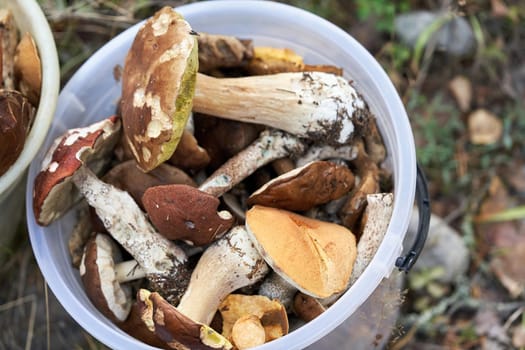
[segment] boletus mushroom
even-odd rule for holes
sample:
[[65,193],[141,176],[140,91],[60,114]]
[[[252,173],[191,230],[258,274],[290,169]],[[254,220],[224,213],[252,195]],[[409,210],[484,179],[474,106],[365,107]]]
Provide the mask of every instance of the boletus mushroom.
[[35,111],[33,107],[25,97],[20,92],[13,90],[0,90],[0,176],[6,172],[15,162],[18,158],[22,151],[33,120]]
[[[85,288],[86,293],[97,309],[105,316],[113,322],[117,324],[124,322],[128,316],[131,308],[132,303],[131,288],[124,283],[131,280],[144,277],[143,273],[138,274],[133,273],[138,270],[133,267],[137,265],[134,261],[130,270],[126,263],[122,263],[122,257],[119,246],[107,235],[103,234],[97,234],[86,244],[84,253],[79,268],[80,275]],[[138,271],[142,272],[139,267]]]
[[220,203],[217,197],[227,192],[257,169],[274,160],[288,155],[300,153],[304,150],[304,142],[294,136],[279,130],[265,130],[253,143],[227,161],[205,180],[198,188],[182,185],[175,185],[157,186],[147,189],[142,199],[145,208],[154,226],[164,235],[172,240],[179,239],[190,241],[197,245],[207,244],[223,234],[233,225],[233,216],[227,211],[216,211]]
[[313,161],[299,168],[294,169],[271,180],[256,191],[248,198],[247,203],[249,206],[256,204],[294,211],[305,211],[310,209],[315,206],[340,198],[351,190],[354,184],[354,176],[352,172],[348,167],[327,161]]
[[73,184],[72,179],[76,171],[84,165],[91,168],[97,173],[111,160],[110,154],[119,138],[121,125],[120,119],[116,116],[112,116],[103,120],[85,127],[70,129],[56,139],[48,151],[43,161],[41,170],[35,178],[33,194],[33,209],[36,221],[41,225],[46,226],[63,215],[80,198]]
[[339,145],[348,143],[352,137],[356,125],[366,123],[370,113],[366,104],[348,80],[336,75],[320,72],[296,72],[236,78],[215,78],[196,72],[198,61],[194,33],[186,22],[172,8],[166,7],[159,11],[140,28],[127,55],[123,73],[122,114],[126,138],[139,165],[146,172],[172,156],[183,131],[192,105],[195,112],[225,118],[270,126],[303,137],[331,142]]
[[43,162],[43,170],[35,177],[33,205],[36,219],[41,224],[49,224],[72,205],[71,194],[74,185],[84,197],[89,205],[93,207],[108,232],[139,264],[144,271],[152,289],[163,293],[170,302],[178,303],[179,298],[185,290],[190,274],[185,252],[173,242],[165,238],[155,230],[130,194],[100,180],[90,169],[88,164],[93,161],[97,164],[110,160],[109,154],[119,138],[120,120],[114,116],[83,128],[72,129],[56,139]]
[[157,293],[152,293],[145,289],[140,289],[137,295],[137,301],[141,310],[141,318],[143,323],[147,326],[150,331],[154,333],[172,349],[228,350],[233,348],[232,344],[224,337],[207,325],[197,322],[186,316],[175,307],[164,299]]
[[126,57],[122,77],[122,89],[121,108],[125,137],[140,168],[145,171],[151,170],[171,157],[180,139],[192,108],[193,95],[198,64],[198,56],[196,36],[190,25],[172,7],[166,6],[153,15],[139,30]]
[[348,284],[356,256],[356,241],[352,232],[344,226],[309,218],[292,212],[279,209],[255,205],[246,213],[246,227],[257,249],[274,271],[299,290],[308,295],[319,298],[325,298],[344,290]]

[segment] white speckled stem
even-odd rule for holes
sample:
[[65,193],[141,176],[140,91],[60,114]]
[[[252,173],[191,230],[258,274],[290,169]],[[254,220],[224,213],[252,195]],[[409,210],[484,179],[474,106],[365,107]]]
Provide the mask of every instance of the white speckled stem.
[[216,241],[206,249],[193,272],[191,278],[190,283],[177,308],[182,313],[197,322],[209,325],[218,307],[227,295],[240,288],[253,284],[260,280],[269,272],[269,268],[262,257],[255,248],[251,240],[243,226],[236,226],[220,239]]
[[260,76],[256,76],[236,78],[214,78],[201,74],[197,75],[196,89],[193,104],[194,111],[229,119],[252,123],[262,124],[280,129],[302,137],[313,137],[321,140],[329,135],[335,143],[344,144],[348,142],[354,130],[353,119],[354,115],[361,114],[366,109],[366,105],[356,91],[346,79],[332,74],[320,72],[294,72]]
[[257,140],[240,152],[231,158],[212,174],[208,178],[199,188],[202,191],[217,197],[227,192],[259,168],[274,160],[293,154],[298,154],[303,152],[305,148],[305,144],[298,138],[292,135],[282,131],[273,129],[263,131]]
[[176,266],[184,263],[188,259],[183,250],[167,239],[157,233],[138,206],[127,192],[120,190],[113,186],[105,183],[98,179],[87,167],[83,166],[73,175],[73,181],[87,201],[94,208],[108,231],[113,237],[118,242],[132,255],[146,273],[163,275],[167,272],[175,270]]
[[144,271],[140,266],[135,260],[130,260],[128,261],[120,262],[114,265],[116,280],[121,283],[135,280],[146,277],[146,273]]
[[386,233],[389,224],[393,209],[393,193],[380,193],[367,195],[367,206],[364,213],[366,220],[362,234],[357,245],[357,254],[349,283],[350,286],[360,277],[376,253]]

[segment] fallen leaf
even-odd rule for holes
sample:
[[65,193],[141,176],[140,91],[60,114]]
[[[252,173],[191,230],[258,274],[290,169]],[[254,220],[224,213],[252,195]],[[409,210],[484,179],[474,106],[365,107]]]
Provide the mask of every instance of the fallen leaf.
[[461,111],[464,112],[468,111],[470,109],[472,98],[472,88],[470,80],[463,76],[459,75],[454,78],[449,82],[448,87],[451,93],[455,99]]
[[502,122],[497,116],[484,109],[478,109],[470,114],[468,118],[468,124],[469,138],[472,143],[478,145],[488,145],[493,144],[500,140],[503,130]]
[[493,256],[490,262],[490,267],[500,282],[507,290],[512,297],[516,298],[523,294],[525,290],[525,269],[523,269],[523,261],[525,261],[525,235],[516,230],[512,230],[505,234],[498,235],[494,241],[494,245],[492,249]]

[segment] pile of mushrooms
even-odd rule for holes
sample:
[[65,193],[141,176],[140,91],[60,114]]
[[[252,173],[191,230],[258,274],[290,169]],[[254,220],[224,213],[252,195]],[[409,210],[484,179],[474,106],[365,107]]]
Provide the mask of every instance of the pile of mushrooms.
[[350,287],[372,259],[387,229],[393,205],[388,172],[380,167],[386,155],[375,121],[363,99],[337,67],[308,65],[287,49],[253,47],[250,40],[197,32],[175,11],[167,6],[159,11],[140,28],[126,58],[122,78],[122,95],[119,113],[93,124],[69,130],[52,145],[34,182],[33,210],[39,225],[49,225],[75,206],[80,216],[69,241],[72,263],[77,267],[88,297],[102,314],[132,336],[148,344],[167,349],[247,349],[276,339],[318,316]]
[[42,74],[39,54],[35,42],[29,33],[20,34],[12,13],[10,9],[0,9],[0,140],[0,176],[4,174],[17,160],[24,147],[25,142],[31,128],[40,97]]

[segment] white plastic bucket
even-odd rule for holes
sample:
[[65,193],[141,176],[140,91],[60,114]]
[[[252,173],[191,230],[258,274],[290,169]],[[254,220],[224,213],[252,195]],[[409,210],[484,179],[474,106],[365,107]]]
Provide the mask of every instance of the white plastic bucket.
[[[396,258],[402,254],[402,245],[411,215],[416,183],[416,159],[412,131],[403,105],[387,75],[371,55],[355,40],[344,31],[323,19],[308,12],[289,6],[268,1],[213,1],[195,3],[177,8],[196,31],[226,34],[253,39],[255,44],[291,48],[304,57],[307,63],[318,64],[332,64],[343,68],[347,78],[353,80],[375,114],[387,148],[394,179],[394,212],[386,235],[376,255],[358,281],[331,307],[319,317],[287,335],[257,348],[261,349],[302,349],[327,334],[357,310],[362,303],[368,298],[383,278],[388,277],[394,266]],[[109,116],[115,112],[121,88],[113,74],[115,65],[121,65],[139,27],[136,25],[115,38],[96,53],[80,68],[61,92],[53,125],[44,147],[30,167],[27,191],[27,215],[31,241],[36,259],[47,282],[63,306],[82,327],[106,345],[114,349],[146,349],[150,348],[121,331],[94,308],[84,292],[77,270],[71,267],[67,246],[67,240],[76,219],[74,211],[48,227],[41,227],[36,224],[31,206],[32,200],[33,180],[40,168],[45,151],[54,139],[67,129],[88,124]]]

